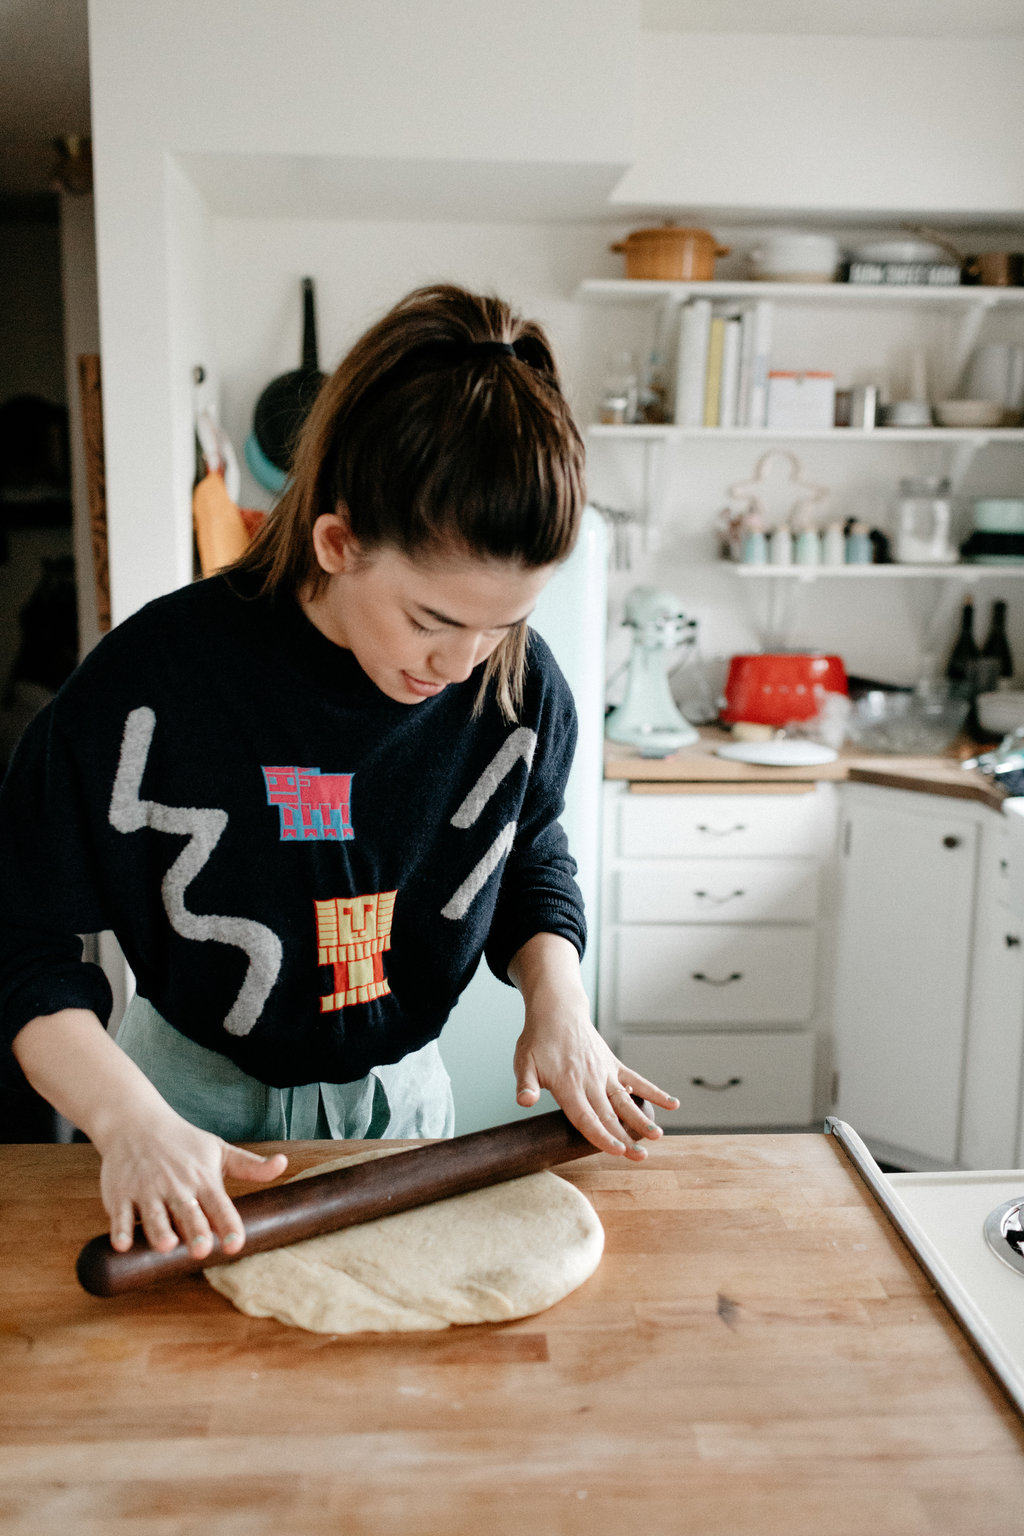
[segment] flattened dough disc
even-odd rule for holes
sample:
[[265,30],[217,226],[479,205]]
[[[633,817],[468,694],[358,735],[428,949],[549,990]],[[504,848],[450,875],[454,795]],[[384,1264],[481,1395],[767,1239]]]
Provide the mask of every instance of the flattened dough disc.
[[[314,1332],[331,1334],[439,1329],[458,1324],[505,1321],[543,1311],[581,1285],[596,1269],[603,1251],[604,1231],[591,1204],[578,1189],[553,1173],[541,1172],[215,1267],[204,1272],[211,1285],[249,1316],[270,1317]],[[309,1169],[309,1175],[402,1150],[396,1148],[355,1155]]]

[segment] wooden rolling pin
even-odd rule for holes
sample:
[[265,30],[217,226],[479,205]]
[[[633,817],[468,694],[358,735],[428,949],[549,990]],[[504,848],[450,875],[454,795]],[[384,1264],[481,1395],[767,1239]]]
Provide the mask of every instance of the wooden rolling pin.
[[247,1239],[241,1254],[225,1255],[215,1235],[212,1252],[197,1260],[183,1242],[167,1253],[151,1249],[140,1226],[135,1229],[133,1247],[125,1253],[114,1250],[106,1233],[94,1237],[80,1251],[75,1271],[83,1288],[93,1295],[107,1297],[139,1289],[245,1255],[277,1247],[532,1173],[597,1151],[560,1110],[446,1140],[247,1194],[234,1201]]

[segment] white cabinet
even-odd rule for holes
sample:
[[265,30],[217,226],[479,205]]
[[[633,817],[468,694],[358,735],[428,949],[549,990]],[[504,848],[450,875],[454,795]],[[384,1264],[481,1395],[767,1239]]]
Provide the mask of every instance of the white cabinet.
[[1009,882],[1011,852],[1009,816],[992,813],[982,823],[977,891],[959,1162],[967,1168],[994,1169],[1024,1166],[1024,1145],[1018,1151],[1018,1136],[1024,1134],[1020,1121],[1022,1056],[1024,1052],[1024,908],[1014,909]]
[[880,1157],[918,1167],[954,1165],[957,1160],[966,1047],[980,817],[993,814],[962,801],[859,786],[844,786],[833,1026],[837,1088],[835,1113],[852,1124]]
[[819,1042],[822,1025],[823,976],[830,950],[827,911],[835,833],[834,785],[799,786],[799,793],[712,792],[705,786],[668,786],[669,792],[644,793],[645,786],[607,783],[605,811],[598,1023],[625,1061],[681,1098],[680,1110],[659,1117],[666,1126],[684,1128],[809,1125],[823,1097]]

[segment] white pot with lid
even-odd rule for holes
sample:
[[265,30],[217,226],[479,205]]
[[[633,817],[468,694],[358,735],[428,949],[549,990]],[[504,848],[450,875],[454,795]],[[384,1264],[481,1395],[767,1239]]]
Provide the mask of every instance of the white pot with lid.
[[801,282],[831,282],[835,280],[840,260],[839,242],[833,236],[796,231],[776,231],[766,233],[758,246],[750,252],[750,263],[752,275],[759,280]]

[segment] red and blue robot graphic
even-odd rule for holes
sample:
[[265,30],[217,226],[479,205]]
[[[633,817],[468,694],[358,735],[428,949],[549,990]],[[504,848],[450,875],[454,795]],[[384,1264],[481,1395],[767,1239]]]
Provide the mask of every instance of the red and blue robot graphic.
[[349,841],[354,835],[351,818],[351,790],[353,774],[323,773],[318,769],[281,766],[262,768],[269,804],[278,806],[280,818],[281,841]]

